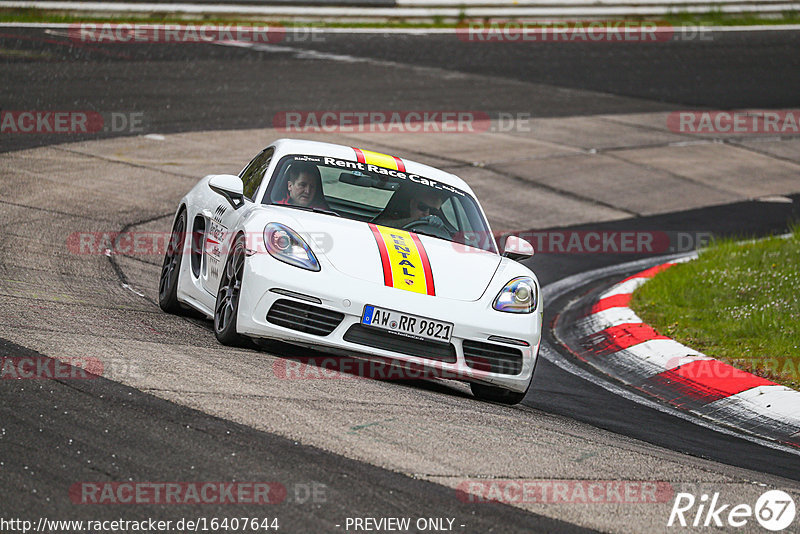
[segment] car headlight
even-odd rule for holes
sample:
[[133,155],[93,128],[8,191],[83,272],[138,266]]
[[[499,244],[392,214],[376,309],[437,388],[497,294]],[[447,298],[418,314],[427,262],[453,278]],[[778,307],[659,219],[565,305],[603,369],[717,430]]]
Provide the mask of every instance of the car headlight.
[[300,235],[287,226],[277,223],[270,223],[265,227],[264,234],[264,239],[266,248],[269,254],[280,261],[305,269],[313,271],[320,271],[320,264],[308,245],[300,236]]
[[499,311],[513,313],[531,313],[536,309],[538,298],[538,289],[534,280],[530,277],[518,277],[507,283],[497,296],[493,304],[493,308]]

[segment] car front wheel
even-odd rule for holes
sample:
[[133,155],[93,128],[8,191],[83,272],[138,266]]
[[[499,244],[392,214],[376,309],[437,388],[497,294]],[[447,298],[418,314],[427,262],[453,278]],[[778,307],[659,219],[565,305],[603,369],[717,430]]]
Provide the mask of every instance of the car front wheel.
[[185,310],[177,300],[177,288],[186,231],[186,211],[182,210],[174,224],[163,262],[159,284],[159,307],[166,312],[176,314],[184,314]]
[[237,333],[236,329],[238,309],[244,271],[245,255],[245,242],[243,237],[239,236],[236,240],[222,273],[214,311],[214,329],[216,337],[222,344],[233,346],[244,346],[248,344],[247,338]]

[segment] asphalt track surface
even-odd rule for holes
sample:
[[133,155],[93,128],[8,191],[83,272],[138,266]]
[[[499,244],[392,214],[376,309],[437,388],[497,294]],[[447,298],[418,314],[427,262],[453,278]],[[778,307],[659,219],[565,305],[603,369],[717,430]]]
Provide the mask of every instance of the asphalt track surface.
[[[641,44],[611,43],[557,43],[533,44],[461,42],[455,35],[346,35],[310,33],[291,29],[275,49],[259,54],[250,49],[200,44],[102,44],[69,39],[65,29],[49,31],[0,28],[0,43],[6,51],[0,55],[6,66],[1,83],[0,109],[64,109],[145,113],[145,131],[171,132],[269,127],[275,114],[287,110],[412,110],[441,109],[528,113],[534,118],[691,109],[786,108],[796,107],[800,85],[800,32],[755,32],[714,34],[711,40]],[[314,63],[309,67],[291,51],[304,50],[485,75],[499,83],[464,88],[443,77],[436,86],[405,75],[401,80],[378,64]],[[30,135],[0,138],[0,151],[61,142],[50,135]],[[529,83],[525,91],[510,91],[497,84],[511,80]],[[116,134],[99,132],[86,138]]]
[[[447,78],[438,86],[376,72],[375,64],[314,63],[313,69],[290,52],[266,53],[212,45],[155,45],[73,46],[62,37],[38,30],[2,28],[0,40],[2,110],[73,109],[144,111],[147,130],[160,133],[266,127],[275,113],[289,109],[465,109],[530,113],[538,117],[676,110],[688,107],[796,108],[800,85],[799,35],[790,33],[723,34],[708,42],[644,46],[564,44],[533,48],[517,45],[467,45],[442,37],[326,36],[326,42],[285,45],[342,54],[492,76],[538,84],[536,92],[501,92],[492,86],[453,90]],[[4,516],[40,515],[42,510],[63,517],[116,517],[127,512],[115,506],[87,512],[64,500],[64,487],[78,480],[121,477],[137,480],[194,480],[193,471],[201,465],[203,480],[241,480],[250,477],[283,481],[287,487],[312,480],[327,484],[329,498],[323,503],[288,502],[279,510],[284,532],[334,530],[338,519],[349,516],[452,515],[469,522],[469,532],[512,531],[573,532],[578,526],[503,505],[482,505],[478,513],[453,499],[452,490],[198,412],[104,379],[79,383],[60,381],[0,384],[2,429],[0,478],[7,491],[1,506]],[[536,370],[534,390],[523,403],[538,412],[574,420],[674,451],[773,476],[795,486],[800,477],[798,457],[704,428],[633,403],[575,377],[542,359]],[[798,196],[790,205],[748,202],[600,224],[591,228],[711,231],[718,235],[766,235],[785,231],[790,220],[797,217]],[[544,284],[591,269],[637,258],[630,255],[542,255],[530,262]],[[0,136],[0,150],[7,151],[77,140],[79,136]],[[164,519],[195,514],[231,514],[231,509],[137,509],[136,516],[156,515]],[[0,341],[2,356],[27,355],[30,349]],[[127,134],[106,131],[86,138]],[[420,391],[440,391],[433,385],[420,385]],[[16,276],[10,265],[3,275]]]

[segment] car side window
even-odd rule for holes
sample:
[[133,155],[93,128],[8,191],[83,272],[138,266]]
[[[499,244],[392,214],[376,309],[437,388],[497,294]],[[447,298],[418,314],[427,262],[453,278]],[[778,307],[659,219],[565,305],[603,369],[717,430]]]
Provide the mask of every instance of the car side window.
[[256,156],[240,175],[243,182],[243,192],[245,197],[252,201],[264,177],[269,166],[275,149],[271,147],[266,149]]

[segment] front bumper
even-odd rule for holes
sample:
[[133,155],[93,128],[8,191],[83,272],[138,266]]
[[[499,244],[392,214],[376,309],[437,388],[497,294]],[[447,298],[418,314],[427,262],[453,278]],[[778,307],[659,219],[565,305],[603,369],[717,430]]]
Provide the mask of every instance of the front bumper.
[[[248,336],[273,339],[337,353],[395,360],[432,370],[435,375],[498,386],[516,392],[526,391],[532,377],[541,337],[542,315],[540,302],[536,312],[529,314],[500,313],[492,308],[493,295],[484,295],[479,301],[467,302],[419,294],[351,278],[331,268],[316,272],[307,271],[277,261],[267,254],[257,253],[247,259],[237,321],[237,331]],[[424,358],[412,354],[416,351],[406,343],[403,352],[352,341],[361,319],[364,306],[368,304],[447,322],[454,324],[451,340],[456,361],[448,362],[434,356]],[[328,335],[307,333],[275,324],[266,319],[269,312],[277,300],[289,300],[313,305],[344,316]],[[464,340],[469,340],[514,348],[521,352],[521,368],[517,374],[496,373],[468,366],[464,350]],[[319,299],[320,303],[313,303],[288,295],[286,291]],[[526,342],[528,346],[488,339],[493,336]],[[284,294],[276,293],[273,289],[283,290]],[[401,340],[405,338],[388,334]]]

